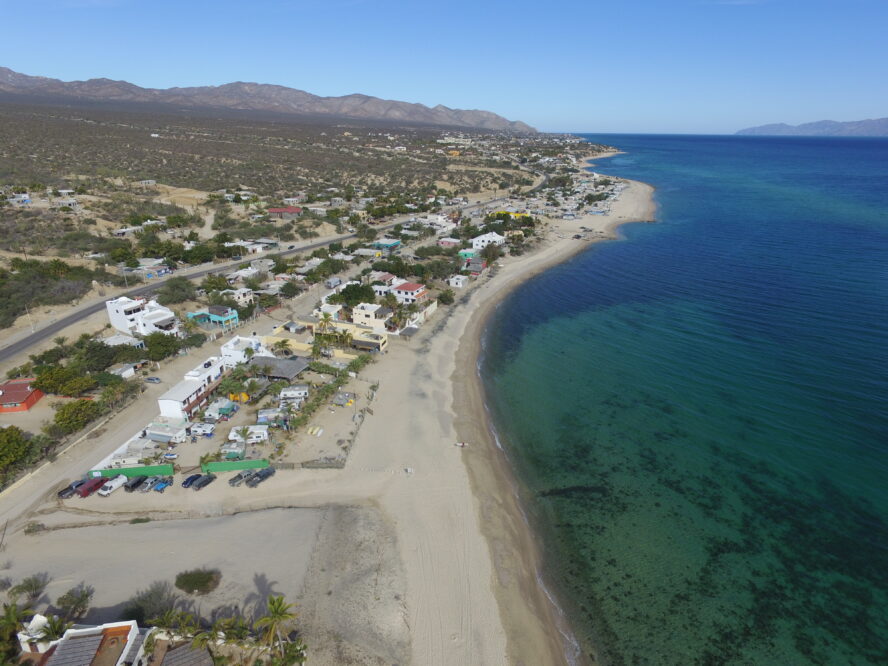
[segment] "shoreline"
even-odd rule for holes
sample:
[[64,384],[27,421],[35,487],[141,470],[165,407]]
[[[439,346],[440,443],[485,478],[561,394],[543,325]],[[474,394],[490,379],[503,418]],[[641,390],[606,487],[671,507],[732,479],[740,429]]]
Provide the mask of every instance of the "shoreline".
[[[656,213],[652,187],[644,183],[622,179],[629,185],[606,216],[585,216],[577,220],[553,222],[547,234],[550,239],[547,246],[517,260],[507,261],[493,282],[483,286],[472,297],[479,300],[463,333],[456,355],[456,369],[452,375],[454,424],[461,440],[474,443],[466,452],[464,462],[479,509],[481,531],[489,546],[495,574],[494,591],[505,631],[509,663],[558,664],[579,664],[594,663],[582,650],[542,570],[543,552],[522,505],[520,484],[505,450],[501,448],[487,407],[486,394],[480,374],[483,335],[497,307],[512,291],[531,278],[575,256],[600,240],[617,239],[617,228],[626,223],[655,221]],[[572,239],[569,235],[582,226],[594,229],[600,234],[589,243]],[[613,156],[618,151],[586,157],[582,169],[586,172],[592,160]]]

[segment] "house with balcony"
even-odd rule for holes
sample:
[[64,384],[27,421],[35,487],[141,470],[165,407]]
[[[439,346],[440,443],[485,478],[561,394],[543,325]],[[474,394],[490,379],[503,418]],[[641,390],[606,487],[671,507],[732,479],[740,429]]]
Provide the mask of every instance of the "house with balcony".
[[239,364],[246,363],[254,356],[270,356],[272,355],[268,350],[264,348],[259,339],[255,337],[235,336],[220,346],[220,353],[226,368],[230,369]]
[[405,282],[392,288],[391,292],[395,297],[399,303],[408,305],[425,301],[430,297],[429,293],[425,285],[411,282]]
[[391,309],[378,304],[360,303],[352,309],[352,321],[356,324],[366,327],[372,330],[376,333],[385,333],[387,323],[394,313]]
[[188,419],[207,403],[210,394],[219,384],[225,372],[225,365],[222,357],[212,356],[197,367],[185,374],[184,379],[158,398],[158,404],[161,416],[173,419]]
[[145,336],[155,332],[178,336],[180,333],[179,324],[173,311],[153,300],[136,299],[123,296],[106,302],[106,308],[111,325],[117,330],[126,334]]
[[228,306],[210,305],[205,309],[194,312],[187,313],[187,318],[204,327],[217,327],[225,329],[233,328],[239,326],[239,318],[237,310]]

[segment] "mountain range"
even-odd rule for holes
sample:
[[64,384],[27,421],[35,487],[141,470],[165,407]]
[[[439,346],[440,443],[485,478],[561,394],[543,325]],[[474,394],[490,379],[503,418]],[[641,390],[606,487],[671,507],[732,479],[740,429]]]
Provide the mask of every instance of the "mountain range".
[[794,126],[782,123],[766,125],[744,129],[735,133],[739,135],[782,136],[812,136],[881,137],[888,136],[888,118],[880,118],[855,121],[842,122],[826,120],[802,124]]
[[472,129],[534,133],[535,129],[520,121],[511,121],[490,111],[453,109],[440,105],[429,107],[421,104],[390,100],[359,94],[323,98],[301,90],[276,85],[242,82],[236,82],[218,86],[176,87],[165,89],[143,88],[128,82],[103,78],[67,82],[52,78],[25,75],[0,66],[0,93],[56,101],[72,100],[104,103],[167,105],[180,109],[220,109],[267,112],[296,116],[326,117],[467,128]]

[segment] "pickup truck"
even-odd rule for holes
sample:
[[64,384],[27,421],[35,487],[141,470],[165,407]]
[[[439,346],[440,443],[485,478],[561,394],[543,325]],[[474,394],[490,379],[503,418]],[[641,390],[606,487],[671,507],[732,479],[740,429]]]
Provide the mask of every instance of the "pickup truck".
[[258,471],[249,478],[245,484],[249,487],[254,488],[275,474],[275,467],[268,467]]

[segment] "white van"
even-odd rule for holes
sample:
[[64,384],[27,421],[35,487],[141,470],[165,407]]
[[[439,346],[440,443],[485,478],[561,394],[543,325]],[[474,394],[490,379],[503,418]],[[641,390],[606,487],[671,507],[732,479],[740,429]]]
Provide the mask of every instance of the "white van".
[[124,485],[127,481],[128,477],[124,475],[118,475],[104,484],[98,491],[98,495],[105,497],[109,496],[113,492]]

